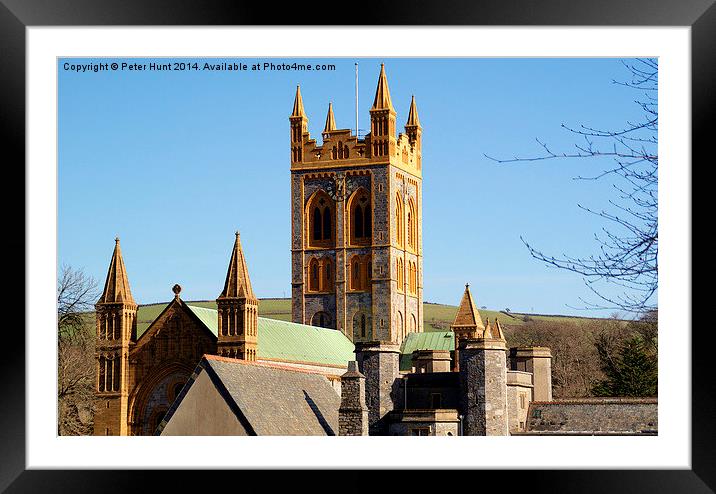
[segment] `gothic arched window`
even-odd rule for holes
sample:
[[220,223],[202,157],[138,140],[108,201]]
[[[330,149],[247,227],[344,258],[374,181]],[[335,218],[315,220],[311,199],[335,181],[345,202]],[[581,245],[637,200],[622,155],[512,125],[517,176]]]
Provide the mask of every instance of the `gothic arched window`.
[[408,265],[408,283],[409,293],[413,294],[417,293],[417,267],[415,262],[409,260]]
[[404,212],[403,201],[399,193],[396,196],[396,212],[395,216],[396,242],[399,247],[402,247],[404,243],[403,235],[404,227]]
[[331,316],[326,312],[320,311],[315,313],[312,319],[312,325],[318,327],[328,328],[332,328]]
[[308,245],[314,247],[332,247],[334,244],[334,224],[335,206],[332,200],[325,191],[319,190],[310,199],[306,209],[306,217],[309,219],[306,226],[309,233],[308,238]]
[[408,247],[413,250],[417,249],[416,248],[417,240],[417,221],[415,204],[411,198],[408,203],[407,224],[407,229]]
[[397,264],[397,268],[396,266],[397,272],[397,291],[404,292],[405,287],[404,266],[403,259],[398,257]]
[[367,190],[360,188],[351,197],[348,203],[350,223],[349,228],[350,233],[349,237],[351,245],[366,245],[370,244],[372,237],[372,214],[370,196]]
[[372,278],[372,263],[370,255],[361,256],[359,255],[355,255],[351,258],[350,265],[350,283],[349,287],[351,291],[365,291],[370,290],[370,282]]
[[397,314],[397,322],[396,320],[397,326],[396,331],[400,336],[401,340],[405,338],[405,328],[403,315],[401,311],[398,311]]

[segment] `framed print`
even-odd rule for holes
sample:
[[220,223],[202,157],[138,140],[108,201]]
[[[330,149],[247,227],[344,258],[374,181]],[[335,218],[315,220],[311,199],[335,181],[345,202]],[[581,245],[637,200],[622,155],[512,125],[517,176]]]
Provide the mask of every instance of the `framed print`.
[[[674,5],[543,5],[526,10],[500,4],[392,6],[383,10],[377,27],[362,9],[349,21],[316,22],[303,13],[269,12],[265,6],[72,3],[2,2],[3,103],[9,148],[17,151],[26,185],[26,332],[8,332],[0,485],[14,492],[56,484],[67,490],[107,488],[109,469],[352,469],[345,477],[360,480],[367,469],[480,469],[497,479],[508,468],[516,486],[552,492],[558,483],[578,492],[712,492],[714,484],[714,387],[708,373],[709,332],[693,328],[691,296],[691,162],[703,153],[714,76],[713,47],[716,11],[709,2]],[[138,475],[118,471],[110,489],[137,486]]]

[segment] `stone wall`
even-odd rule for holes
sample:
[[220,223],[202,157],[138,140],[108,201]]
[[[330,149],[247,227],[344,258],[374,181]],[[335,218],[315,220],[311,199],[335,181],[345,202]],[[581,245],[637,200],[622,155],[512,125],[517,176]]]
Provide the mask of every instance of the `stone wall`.
[[607,398],[603,399],[563,400],[551,402],[533,402],[529,407],[527,427],[527,433],[568,434],[656,434],[658,430],[658,404],[656,399]]

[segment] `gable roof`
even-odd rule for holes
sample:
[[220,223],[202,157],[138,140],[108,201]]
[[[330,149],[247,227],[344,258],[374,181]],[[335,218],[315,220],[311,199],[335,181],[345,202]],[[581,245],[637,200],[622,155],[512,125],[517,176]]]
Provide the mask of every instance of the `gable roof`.
[[325,376],[319,373],[278,367],[272,365],[213,356],[205,356],[194,373],[190,385],[183,390],[179,400],[173,404],[165,420],[170,421],[171,417],[188,393],[191,385],[201,371],[207,371],[217,389],[224,397],[241,422],[248,425],[247,430],[255,435],[338,435],[338,410],[340,406],[340,397]]
[[198,322],[203,329],[205,331],[215,338],[217,337],[218,333],[215,328],[213,331],[205,322],[206,314],[203,314],[204,318],[198,316],[195,311],[196,307],[189,306],[177,295],[172,301],[167,304],[148,326],[141,332],[137,328],[137,337],[135,350],[146,344],[150,339],[149,335],[154,332],[155,332],[154,327],[158,320],[172,307],[177,307],[185,312],[191,318]]
[[[348,361],[355,360],[353,343],[340,331],[262,317],[258,317],[257,358],[266,360],[324,365],[345,368]],[[218,314],[216,309],[187,304],[182,302],[184,307],[188,309],[213,335],[218,337]],[[157,318],[162,315],[173,302],[169,303]],[[139,336],[143,336],[147,331],[143,331]]]
[[417,350],[445,350],[450,351],[454,350],[454,334],[451,330],[444,332],[431,332],[409,333],[401,344],[400,371],[412,369],[412,353]]

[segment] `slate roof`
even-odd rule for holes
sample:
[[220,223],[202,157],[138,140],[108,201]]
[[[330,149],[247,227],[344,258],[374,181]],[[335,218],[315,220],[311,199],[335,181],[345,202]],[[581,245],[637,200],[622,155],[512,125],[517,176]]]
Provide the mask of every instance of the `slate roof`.
[[454,351],[454,334],[451,330],[444,332],[433,332],[409,333],[401,344],[400,371],[410,370],[412,366],[412,353],[417,350],[443,350]]
[[594,399],[584,399],[562,400],[550,402],[532,402],[529,407],[526,428],[526,433],[547,435],[566,434],[613,434],[630,435],[634,434],[655,435],[658,430],[658,403],[656,398],[639,399],[635,398],[596,398]]
[[[214,356],[204,356],[198,367],[210,374],[215,385],[235,411],[237,406],[242,423],[248,423],[252,432],[257,435],[338,435],[338,411],[340,404],[340,397],[325,376],[319,373],[281,367],[276,365],[251,362]],[[175,403],[171,408],[175,409],[182,403]],[[201,371],[197,368],[196,375]]]

